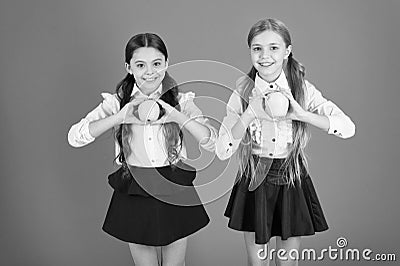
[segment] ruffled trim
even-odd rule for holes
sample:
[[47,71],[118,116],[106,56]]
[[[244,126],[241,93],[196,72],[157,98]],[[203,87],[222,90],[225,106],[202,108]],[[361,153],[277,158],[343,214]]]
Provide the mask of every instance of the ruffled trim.
[[111,94],[107,92],[100,93],[103,98],[103,104],[102,102],[104,109],[105,109],[111,113],[114,114],[118,113],[118,112],[120,108],[119,102],[116,96],[116,94]]
[[186,102],[187,101],[193,101],[193,100],[195,97],[195,93],[193,92],[188,92],[186,93],[180,93],[179,104],[182,104]]

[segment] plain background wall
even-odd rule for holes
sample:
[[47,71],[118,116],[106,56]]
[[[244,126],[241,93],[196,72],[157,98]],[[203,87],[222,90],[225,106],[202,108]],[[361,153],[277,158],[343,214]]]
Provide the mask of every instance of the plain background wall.
[[[398,251],[399,197],[400,180],[397,168],[400,146],[398,101],[400,97],[399,82],[400,60],[400,20],[396,17],[400,11],[400,0],[304,1],[134,1],[74,0],[68,1],[42,0],[32,1],[10,0],[0,2],[0,75],[1,167],[0,190],[0,265],[56,266],[67,265],[132,265],[128,246],[102,233],[101,228],[112,191],[105,178],[113,169],[113,140],[109,132],[92,144],[79,150],[68,146],[66,135],[69,127],[100,102],[100,92],[113,91],[116,84],[124,76],[123,53],[126,42],[133,34],[147,31],[159,33],[168,45],[171,64],[197,59],[207,59],[223,62],[246,72],[250,67],[246,39],[249,28],[261,18],[274,17],[283,20],[291,31],[294,47],[294,56],[306,66],[307,76],[328,98],[334,100],[357,124],[356,136],[345,141],[313,129],[308,151],[313,179],[330,227],[329,231],[303,238],[303,247],[320,249],[336,246],[336,238],[346,236],[350,248],[369,248],[376,252],[394,253]],[[187,253],[187,266],[245,266],[245,250],[242,235],[227,228],[223,213],[228,199],[226,195],[206,205],[211,221],[210,225],[190,238]],[[200,95],[210,95],[226,102],[229,92],[212,85],[197,84],[191,89]],[[200,108],[223,119],[223,108],[200,102]],[[350,262],[325,260],[319,264],[334,265],[377,265],[377,262]],[[214,161],[202,177],[208,178],[219,171],[224,162]],[[235,169],[228,169],[225,173],[234,177]]]

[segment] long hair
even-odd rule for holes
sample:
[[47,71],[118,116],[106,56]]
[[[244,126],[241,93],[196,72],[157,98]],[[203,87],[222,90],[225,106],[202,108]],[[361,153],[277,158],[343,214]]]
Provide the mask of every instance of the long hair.
[[[168,58],[168,54],[167,49],[163,41],[158,35],[151,33],[142,33],[134,36],[127,43],[125,50],[125,62],[129,64],[135,50],[142,47],[151,47],[156,49],[164,55],[166,61]],[[165,140],[165,145],[167,152],[168,163],[173,164],[179,156],[182,146],[183,134],[178,124],[171,122],[163,125],[162,127]],[[116,158],[124,167],[125,177],[129,174],[127,167],[126,158],[131,152],[130,146],[129,144],[133,137],[133,133],[130,125],[125,124],[121,124],[115,133],[115,137],[120,148],[120,151]],[[161,99],[175,108],[180,111],[180,107],[178,99],[179,88],[175,80],[166,72],[162,82],[162,94],[160,98]],[[121,109],[132,100],[131,96],[134,85],[136,81],[132,74],[127,74],[124,79],[117,84],[116,89],[116,93],[120,103],[120,109]]]
[[[300,181],[300,176],[303,168],[307,171],[307,162],[304,150],[309,138],[307,130],[307,123],[292,120],[293,141],[289,153],[282,166],[284,169],[283,173],[291,185],[295,185],[295,179]],[[288,80],[288,83],[295,100],[305,109],[305,95],[304,88],[305,84],[304,80],[305,72],[305,68],[298,61],[293,58],[293,54],[291,52],[287,60],[284,61],[283,70]],[[254,180],[254,173],[261,170],[256,167],[254,159],[252,155],[252,138],[248,127],[238,149],[239,163],[239,180],[243,175],[251,178],[251,184]],[[247,41],[249,48],[254,37],[267,30],[275,32],[281,36],[285,43],[286,47],[292,44],[290,35],[288,29],[284,23],[275,19],[263,19],[254,24],[250,30],[248,36]],[[242,110],[244,111],[248,106],[250,93],[254,87],[254,83],[257,71],[253,66],[247,75],[238,82],[238,90],[241,96]]]

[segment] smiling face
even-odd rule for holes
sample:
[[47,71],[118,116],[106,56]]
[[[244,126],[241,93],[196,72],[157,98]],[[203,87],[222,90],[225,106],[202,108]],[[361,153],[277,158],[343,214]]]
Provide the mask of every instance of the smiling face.
[[168,66],[168,62],[163,54],[158,50],[154,48],[150,47],[142,47],[135,50],[129,63],[125,65],[127,72],[133,75],[136,81],[137,86],[143,93],[148,95],[155,91],[159,87],[161,83],[164,78],[166,70]]
[[258,72],[261,78],[268,82],[272,82],[276,80],[279,76],[283,68],[284,60],[288,58],[292,48],[291,45],[287,46],[281,36],[273,31],[267,30],[255,36],[251,42],[250,48],[251,52],[251,57],[252,63]]

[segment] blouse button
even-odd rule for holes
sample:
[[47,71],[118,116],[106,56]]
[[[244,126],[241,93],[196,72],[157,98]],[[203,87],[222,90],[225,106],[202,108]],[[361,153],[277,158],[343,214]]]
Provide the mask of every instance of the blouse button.
[[274,87],[271,83],[270,88],[272,89]]
[[149,141],[153,140],[151,139],[153,138],[149,137]]
[[269,153],[269,156],[273,156],[273,153]]
[[272,138],[272,142],[275,142],[277,140],[274,138]]
[[231,143],[229,143],[229,146],[233,146],[233,144]]
[[337,130],[332,131],[335,133],[337,133]]

